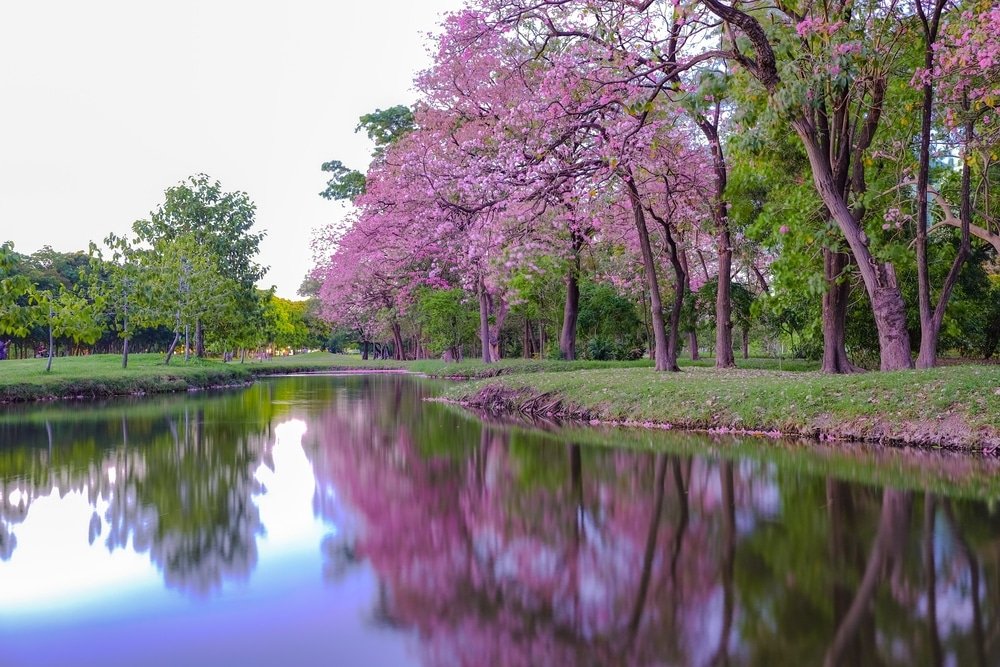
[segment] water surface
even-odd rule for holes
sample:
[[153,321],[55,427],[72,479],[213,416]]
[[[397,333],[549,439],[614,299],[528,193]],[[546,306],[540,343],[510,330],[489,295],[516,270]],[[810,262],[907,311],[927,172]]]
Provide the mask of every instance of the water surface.
[[812,665],[1000,665],[1000,520],[996,466],[989,461],[857,448],[841,450],[674,433],[529,429],[485,424],[448,406],[421,400],[436,393],[438,385],[408,376],[278,377],[241,390],[113,402],[22,407],[0,412],[0,665]]

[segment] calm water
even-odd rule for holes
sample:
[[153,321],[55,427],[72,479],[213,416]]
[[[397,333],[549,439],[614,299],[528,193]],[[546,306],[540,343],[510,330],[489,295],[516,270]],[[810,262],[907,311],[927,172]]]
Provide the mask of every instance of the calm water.
[[[241,391],[97,404],[24,408],[0,412],[0,665],[387,665],[999,665],[1000,656],[1000,519],[997,469],[989,462],[853,448],[850,452],[667,433],[570,431],[554,433],[485,425],[447,406],[423,401],[437,387],[413,378],[385,375],[277,378]],[[642,452],[653,443],[665,454]]]

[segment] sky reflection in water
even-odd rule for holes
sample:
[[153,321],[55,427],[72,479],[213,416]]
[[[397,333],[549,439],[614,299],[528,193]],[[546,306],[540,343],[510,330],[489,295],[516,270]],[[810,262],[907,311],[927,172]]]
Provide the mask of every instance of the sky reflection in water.
[[605,439],[641,445],[656,437],[669,453],[653,454],[579,444],[593,434],[554,437],[520,429],[486,427],[442,405],[423,402],[435,385],[399,376],[280,378],[241,391],[99,404],[16,409],[0,414],[0,665],[261,665],[270,664],[421,665],[1000,664],[1000,531],[991,464],[861,453],[857,464],[839,454],[824,458],[680,434],[608,434]]

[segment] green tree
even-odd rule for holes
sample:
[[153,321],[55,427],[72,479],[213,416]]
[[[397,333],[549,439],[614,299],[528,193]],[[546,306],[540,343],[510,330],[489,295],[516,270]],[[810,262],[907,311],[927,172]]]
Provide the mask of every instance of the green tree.
[[125,237],[111,234],[103,241],[110,254],[106,260],[101,249],[91,243],[91,269],[88,274],[89,291],[96,308],[106,317],[110,325],[122,341],[122,368],[127,368],[130,341],[136,328],[156,319],[149,317],[150,285],[147,274],[143,269],[141,252],[132,241]]
[[[260,305],[256,293],[256,284],[265,274],[267,269],[256,262],[264,232],[254,232],[256,207],[244,191],[226,192],[218,181],[214,181],[204,174],[198,174],[166,190],[164,202],[152,214],[149,220],[140,220],[134,223],[133,229],[138,239],[153,247],[165,240],[170,241],[185,236],[191,237],[195,243],[206,251],[220,276],[231,283],[233,306],[230,311],[235,317],[244,316],[252,320],[254,309]],[[204,356],[204,320],[197,319],[195,325],[195,350],[199,357]]]
[[30,292],[32,286],[29,280],[23,275],[14,272],[16,257],[12,242],[5,242],[0,247],[0,335],[11,334],[18,336],[26,335],[31,326],[32,316],[30,311],[23,302]]
[[298,349],[306,346],[309,339],[309,330],[305,323],[306,303],[299,301],[293,301],[270,294],[264,309],[264,318],[268,341],[278,348]]
[[321,171],[331,174],[326,187],[319,195],[326,199],[340,201],[351,201],[365,192],[366,184],[366,176],[359,171],[346,167],[340,160],[332,160],[321,164]]
[[361,116],[355,132],[365,131],[368,137],[375,145],[374,156],[379,159],[383,154],[386,148],[410,132],[415,128],[413,111],[405,105],[397,105],[386,109],[377,109],[373,112]]
[[458,288],[448,289],[422,288],[418,295],[415,309],[422,332],[428,341],[429,351],[436,356],[447,351],[451,359],[459,360],[462,345],[475,338],[479,312],[466,300],[464,291]]
[[633,357],[642,351],[642,323],[632,300],[622,295],[610,284],[587,281],[582,284],[581,291],[579,325],[581,336],[588,338],[587,347],[589,357],[597,359]]
[[[374,158],[379,159],[384,153],[386,148],[414,129],[414,117],[411,109],[403,105],[399,105],[383,110],[378,108],[373,112],[361,116],[355,132],[365,131],[368,137],[374,144]],[[347,167],[340,160],[332,160],[321,164],[321,170],[330,174],[327,186],[319,195],[326,199],[340,201],[351,201],[366,191],[366,177],[364,173]]]
[[192,327],[196,327],[198,322],[207,322],[214,327],[222,326],[219,320],[229,316],[227,306],[235,289],[233,281],[223,278],[209,249],[200,244],[194,234],[189,233],[170,238],[160,238],[145,257],[152,288],[151,296],[158,323],[171,328],[174,335],[166,355],[165,364],[169,363],[183,332],[185,343],[185,360],[190,353],[189,334]]
[[33,290],[31,297],[37,320],[44,323],[48,332],[47,358],[46,373],[51,371],[55,348],[55,338],[71,339],[75,344],[92,345],[102,336],[103,330],[98,306],[72,290],[60,286],[56,292]]

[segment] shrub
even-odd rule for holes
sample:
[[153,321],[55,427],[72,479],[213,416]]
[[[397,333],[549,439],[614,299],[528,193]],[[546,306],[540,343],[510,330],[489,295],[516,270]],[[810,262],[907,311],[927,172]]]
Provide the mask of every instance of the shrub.
[[607,339],[599,336],[590,339],[587,344],[587,358],[594,360],[606,361],[614,358],[614,345]]

